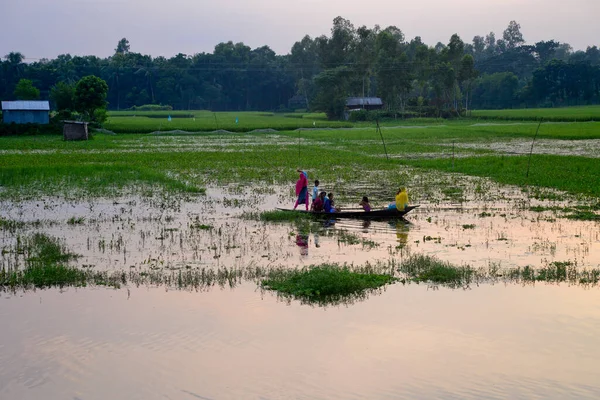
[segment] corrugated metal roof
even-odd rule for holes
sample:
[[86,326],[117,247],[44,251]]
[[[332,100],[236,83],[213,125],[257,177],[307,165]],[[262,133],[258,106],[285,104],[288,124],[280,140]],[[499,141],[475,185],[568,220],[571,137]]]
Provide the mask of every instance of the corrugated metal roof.
[[375,97],[351,97],[347,99],[346,104],[347,106],[378,105],[383,105],[381,98]]
[[46,111],[50,111],[49,101],[2,101],[2,110],[29,110]]

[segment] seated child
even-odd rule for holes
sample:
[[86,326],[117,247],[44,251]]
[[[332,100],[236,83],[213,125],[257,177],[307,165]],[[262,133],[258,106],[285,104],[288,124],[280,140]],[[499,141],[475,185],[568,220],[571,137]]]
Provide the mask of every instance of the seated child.
[[365,212],[369,212],[371,211],[371,207],[367,196],[364,196],[359,204],[359,205],[363,207],[363,209]]

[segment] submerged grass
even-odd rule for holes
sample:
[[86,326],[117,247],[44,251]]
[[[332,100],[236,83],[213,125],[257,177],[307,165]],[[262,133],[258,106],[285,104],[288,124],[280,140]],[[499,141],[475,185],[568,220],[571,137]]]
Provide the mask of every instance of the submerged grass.
[[534,268],[530,266],[511,268],[502,268],[498,265],[492,264],[487,267],[475,268],[468,265],[457,266],[430,256],[422,255],[413,255],[399,265],[398,270],[406,280],[419,283],[428,283],[445,286],[452,288],[468,287],[472,284],[493,283],[498,282],[524,284],[534,284],[538,282],[553,283],[565,283],[586,286],[597,286],[600,282],[600,269],[596,268],[590,269],[580,269],[573,263],[569,261],[563,262],[553,262],[540,268]]
[[34,196],[40,194],[58,194],[68,198],[76,190],[88,196],[101,196],[120,195],[124,189],[148,193],[146,189],[178,193],[193,193],[200,194],[205,193],[205,189],[190,185],[146,167],[134,167],[126,164],[62,165],[53,163],[31,166],[31,162],[24,165],[0,168],[0,186],[9,189],[2,193],[4,197],[19,196]]
[[259,219],[260,221],[273,222],[288,221],[309,220],[314,219],[313,215],[305,212],[301,212],[273,210],[274,211],[267,211],[261,212],[253,217]]

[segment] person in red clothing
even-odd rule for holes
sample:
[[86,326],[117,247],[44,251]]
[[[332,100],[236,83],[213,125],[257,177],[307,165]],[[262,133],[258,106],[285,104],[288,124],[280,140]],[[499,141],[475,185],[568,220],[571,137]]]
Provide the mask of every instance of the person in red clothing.
[[312,212],[322,212],[324,207],[324,202],[326,194],[323,190],[319,195],[313,202],[311,208]]
[[308,184],[307,173],[299,169],[296,171],[300,173],[298,181],[296,183],[296,190],[297,200],[295,204],[294,209],[295,210],[299,204],[305,204],[307,211],[308,209],[309,203],[308,188]]

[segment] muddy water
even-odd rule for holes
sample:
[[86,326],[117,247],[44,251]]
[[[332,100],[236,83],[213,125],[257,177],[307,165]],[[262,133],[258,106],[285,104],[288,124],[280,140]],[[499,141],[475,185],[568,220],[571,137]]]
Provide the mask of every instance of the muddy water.
[[[114,290],[94,288],[3,293],[0,302],[0,399],[110,399],[449,398],[599,398],[600,289],[563,285],[480,285],[469,290],[453,290],[425,285],[393,285],[352,305],[324,308],[284,302],[272,293],[260,291],[254,283],[247,282],[233,289],[216,287],[207,292],[181,291],[163,287]],[[331,262],[358,264],[397,261],[410,254],[423,252],[457,264],[541,267],[553,261],[570,261],[583,268],[600,266],[600,225],[596,222],[568,221],[550,213],[533,213],[517,201],[445,203],[419,198],[422,207],[400,222],[339,220],[314,224],[267,223],[241,218],[244,213],[290,202],[289,196],[266,193],[258,204],[248,192],[209,190],[208,195],[189,201],[166,199],[149,201],[136,198],[67,203],[59,199],[2,205],[1,217],[28,223],[17,231],[0,230],[0,248],[11,249],[19,236],[41,231],[64,240],[69,250],[82,256],[74,264],[103,270],[270,265],[298,266]],[[9,252],[0,258],[3,267],[22,266],[23,260]],[[66,221],[85,217],[73,225]]]
[[[63,239],[70,251],[80,255],[75,264],[83,267],[109,270],[154,268],[235,267],[284,265],[291,267],[329,262],[355,264],[399,261],[402,257],[415,253],[426,253],[454,263],[482,267],[492,264],[502,267],[542,267],[552,262],[570,262],[580,267],[598,267],[600,263],[600,222],[572,221],[558,217],[551,212],[538,213],[517,207],[514,201],[498,201],[484,204],[475,202],[441,205],[424,203],[403,221],[366,221],[342,219],[300,224],[290,222],[268,223],[242,218],[250,212],[273,207],[289,200],[280,195],[265,195],[263,203],[255,204],[247,193],[229,194],[211,190],[207,196],[201,196],[191,202],[160,201],[151,204],[141,199],[124,199],[118,202],[110,200],[85,203],[67,203],[56,200],[5,205],[4,218],[31,223],[17,233],[0,230],[0,247],[10,249],[16,242],[19,235],[41,232]],[[0,257],[0,267],[18,266],[24,263],[18,255],[8,254]],[[75,224],[68,224],[69,219],[82,219]]]

